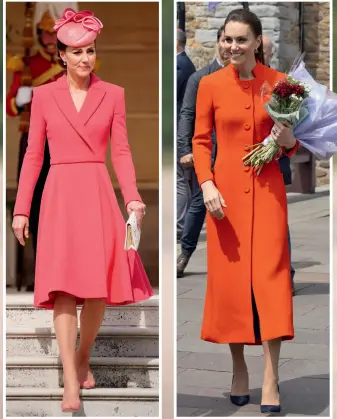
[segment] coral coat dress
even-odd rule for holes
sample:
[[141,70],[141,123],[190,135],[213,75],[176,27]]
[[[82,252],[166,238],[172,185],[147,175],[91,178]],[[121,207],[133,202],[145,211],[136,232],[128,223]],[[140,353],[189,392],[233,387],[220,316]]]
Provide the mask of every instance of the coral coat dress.
[[[275,338],[292,339],[294,335],[289,249],[287,239],[287,202],[284,181],[277,161],[273,161],[264,167],[260,175],[253,174],[252,169],[243,165],[242,159],[247,153],[247,146],[263,141],[270,133],[274,123],[265,110],[261,97],[262,87],[265,81],[272,86],[285,75],[267,67],[258,62],[253,71],[255,78],[251,80],[241,80],[233,64],[201,79],[197,99],[195,135],[193,139],[193,152],[196,172],[200,184],[212,179],[226,202],[225,219],[217,220],[207,213],[207,240],[208,276],[201,339],[216,343],[237,343],[256,344]],[[217,157],[213,173],[211,169],[212,131],[213,123],[216,129],[217,145]],[[298,144],[289,152],[289,156],[298,149]]]
[[126,205],[131,201],[141,201],[136,185],[134,168],[127,138],[125,111],[124,90],[118,86],[101,81],[98,77],[91,75],[91,81],[86,98],[79,112],[75,108],[65,75],[55,82],[35,88],[33,96],[28,145],[21,172],[14,214],[29,216],[33,191],[42,166],[45,139],[47,135],[51,158],[51,166],[42,196],[36,262],[34,306],[53,309],[56,291],[75,296],[79,305],[87,298],[104,298],[109,305],[122,305],[148,299],[153,293],[138,253],[133,250],[124,251],[125,222],[117,202],[105,162],[109,134],[111,138],[111,158]]

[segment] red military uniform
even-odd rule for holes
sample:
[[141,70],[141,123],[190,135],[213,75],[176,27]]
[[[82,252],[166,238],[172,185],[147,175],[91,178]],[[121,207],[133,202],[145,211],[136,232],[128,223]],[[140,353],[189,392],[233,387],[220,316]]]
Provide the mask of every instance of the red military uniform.
[[[33,81],[33,87],[48,83],[54,81],[63,74],[63,69],[57,62],[57,56],[53,57],[46,53],[41,46],[36,53],[36,54],[31,57],[30,56],[29,65]],[[13,56],[9,61],[6,69],[13,72],[13,79],[6,101],[6,112],[9,117],[17,116],[19,112],[15,104],[15,98],[18,90],[21,86],[21,75],[24,65],[22,58],[18,56]]]
[[[55,33],[53,28],[55,24],[54,18],[52,16],[55,12],[55,7],[52,5],[53,14],[49,11],[50,4],[46,5],[38,2],[35,7],[35,15],[36,21],[33,26],[36,26],[38,38],[38,48],[36,52],[29,57],[29,63],[30,75],[32,79],[32,88],[55,81],[63,74],[64,70],[62,66],[58,63],[58,53],[53,56],[47,53],[48,44],[56,43],[56,39],[47,38],[46,45],[43,42],[43,34],[51,34]],[[29,223],[29,227],[33,241],[34,254],[36,251],[40,207],[45,182],[47,178],[50,166],[50,159],[48,142],[46,139],[43,164],[34,192],[31,207]],[[22,80],[24,75],[23,71],[25,67],[22,57],[18,56],[12,56],[7,63],[7,71],[13,72],[13,80],[6,99],[6,112],[9,117],[14,117],[20,114],[21,109],[16,106],[16,98],[19,88],[23,85]],[[28,131],[22,133],[20,141],[17,178],[19,179],[21,169],[28,142]],[[20,245],[18,259],[22,259],[22,249]],[[96,61],[95,71],[98,67],[98,62]],[[18,263],[19,267],[23,264]]]
[[[52,56],[46,53],[40,45],[36,53],[29,58],[29,65],[32,78],[32,87],[34,87],[54,81],[63,74],[63,68],[57,62],[57,56]],[[50,159],[48,143],[46,141],[43,164],[40,175],[35,188],[32,203],[29,223],[34,253],[35,255],[36,251],[40,206],[44,186],[50,167]],[[9,59],[7,66],[7,70],[13,72],[13,78],[12,83],[6,98],[6,112],[9,117],[14,117],[19,115],[20,111],[17,107],[15,102],[17,93],[22,84],[22,72],[24,68],[24,64],[22,58],[18,56],[14,56]],[[21,134],[19,150],[17,177],[19,182],[21,168],[28,143],[28,131]],[[23,265],[23,249],[19,245],[18,253],[18,257],[20,261],[18,265],[18,273],[21,277]],[[32,290],[33,285],[28,285],[27,290]]]

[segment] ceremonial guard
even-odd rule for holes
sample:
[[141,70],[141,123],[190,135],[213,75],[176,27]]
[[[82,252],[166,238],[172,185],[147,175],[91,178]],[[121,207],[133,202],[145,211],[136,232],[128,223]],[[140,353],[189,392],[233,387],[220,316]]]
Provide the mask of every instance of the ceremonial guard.
[[[30,113],[30,106],[33,88],[57,80],[64,72],[64,68],[59,64],[56,33],[53,28],[56,20],[60,17],[65,7],[65,3],[46,3],[42,2],[30,3],[26,2],[25,14],[26,20],[22,38],[24,52],[22,56],[16,55],[9,58],[7,65],[7,71],[12,73],[12,83],[6,99],[6,112],[9,117],[20,117],[19,129],[21,135],[19,149],[17,179],[19,181],[22,163],[27,147]],[[29,222],[29,228],[32,239],[34,257],[36,257],[36,250],[40,207],[43,190],[50,166],[50,158],[48,144],[46,140],[43,165],[34,191]],[[21,288],[23,269],[23,248],[19,245],[18,252],[18,278],[17,287]],[[34,284],[28,284],[27,291],[34,291]],[[72,2],[68,5],[76,10],[77,4]]]

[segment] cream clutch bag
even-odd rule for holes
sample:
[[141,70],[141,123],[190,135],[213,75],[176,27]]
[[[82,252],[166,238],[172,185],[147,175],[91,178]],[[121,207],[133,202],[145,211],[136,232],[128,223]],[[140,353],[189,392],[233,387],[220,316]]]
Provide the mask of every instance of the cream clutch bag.
[[124,249],[126,250],[133,249],[137,251],[139,246],[140,241],[141,231],[138,227],[137,225],[137,221],[136,216],[134,212],[132,212],[128,219],[126,223],[126,229],[125,244]]

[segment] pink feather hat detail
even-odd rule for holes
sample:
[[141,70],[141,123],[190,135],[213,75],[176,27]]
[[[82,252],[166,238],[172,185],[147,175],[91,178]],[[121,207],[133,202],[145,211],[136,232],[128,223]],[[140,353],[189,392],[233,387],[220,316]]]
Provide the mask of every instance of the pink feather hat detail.
[[64,10],[62,17],[55,22],[54,30],[56,31],[58,40],[64,44],[71,47],[81,47],[92,43],[100,33],[103,26],[102,22],[94,16],[94,13],[88,10],[77,12],[70,8]]

